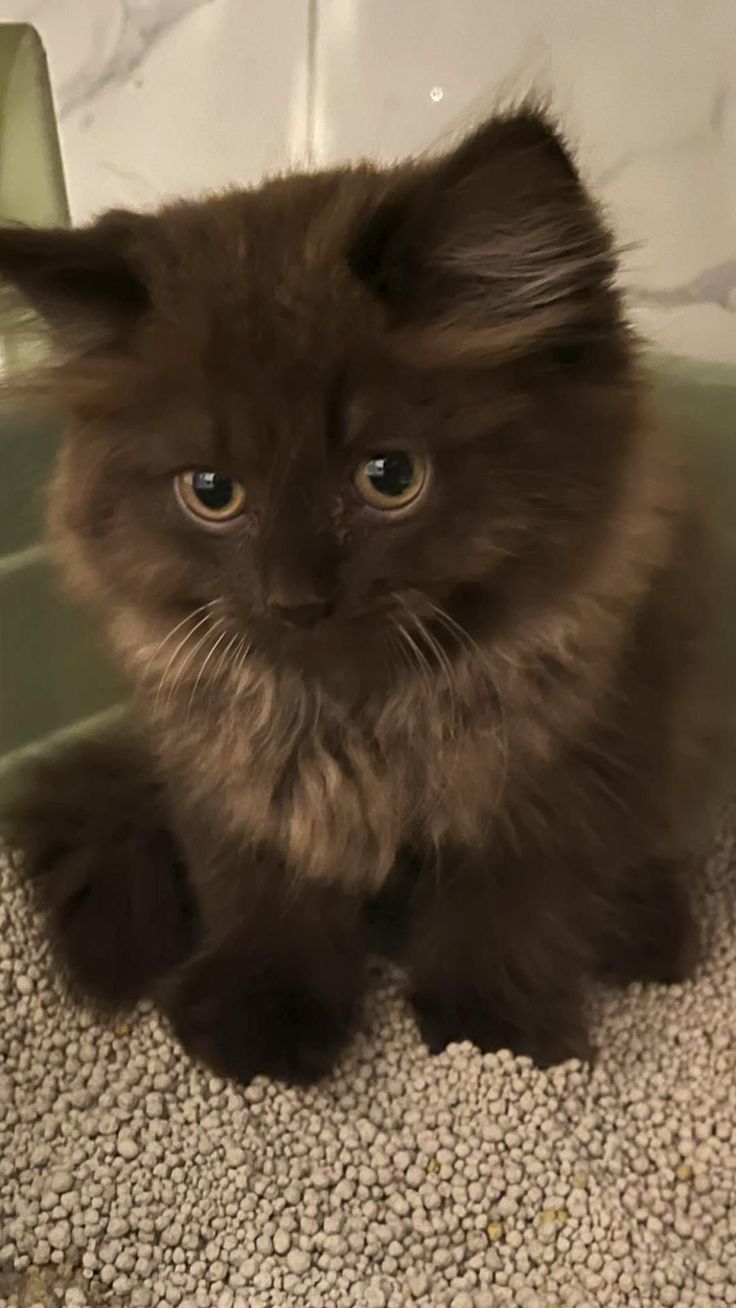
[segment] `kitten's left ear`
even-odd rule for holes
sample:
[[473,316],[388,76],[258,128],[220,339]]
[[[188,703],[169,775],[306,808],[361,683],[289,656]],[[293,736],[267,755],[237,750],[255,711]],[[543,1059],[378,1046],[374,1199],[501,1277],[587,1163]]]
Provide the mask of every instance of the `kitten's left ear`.
[[149,307],[149,290],[135,254],[136,237],[149,221],[147,216],[113,211],[91,226],[75,230],[0,227],[0,279],[20,293],[23,300],[49,325],[54,343],[70,354],[96,352],[121,346],[128,331]]
[[469,362],[548,350],[573,359],[581,347],[621,325],[618,299],[611,286],[616,266],[610,234],[583,185],[561,136],[541,110],[528,105],[515,113],[491,119],[446,157],[399,172],[368,222],[358,234],[347,256],[352,270],[385,303],[391,326],[428,361]]

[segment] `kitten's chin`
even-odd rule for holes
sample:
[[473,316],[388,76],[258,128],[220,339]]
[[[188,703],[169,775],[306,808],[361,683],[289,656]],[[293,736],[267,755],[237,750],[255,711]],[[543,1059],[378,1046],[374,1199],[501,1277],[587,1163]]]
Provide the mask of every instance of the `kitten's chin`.
[[363,702],[388,693],[400,677],[404,666],[391,642],[389,634],[380,624],[356,622],[348,623],[327,619],[305,630],[272,631],[267,642],[268,656],[274,666],[289,666],[305,680],[319,686],[333,698],[347,705],[358,706]]

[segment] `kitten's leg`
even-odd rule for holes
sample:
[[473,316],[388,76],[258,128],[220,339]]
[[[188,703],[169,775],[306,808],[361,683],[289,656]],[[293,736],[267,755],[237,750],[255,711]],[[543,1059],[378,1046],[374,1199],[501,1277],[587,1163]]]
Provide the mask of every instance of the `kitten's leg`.
[[699,955],[699,938],[687,888],[687,868],[680,863],[652,858],[638,868],[614,903],[610,925],[599,950],[598,969],[603,978],[617,984],[626,984],[633,981],[674,983],[682,981],[692,974]]
[[364,974],[365,942],[358,901],[334,886],[294,881],[277,859],[261,849],[246,858],[230,854],[224,866],[222,853],[210,856],[209,867],[200,882],[201,902],[208,933],[201,955],[184,968],[165,1005],[175,1030],[189,1052],[219,1073],[245,1083],[259,1073],[294,1083],[309,1083],[328,1073],[347,1039]]
[[530,877],[526,866],[511,854],[491,862],[467,851],[444,852],[438,872],[427,869],[416,901],[410,939],[409,961],[413,1002],[424,1038],[434,1053],[452,1041],[469,1040],[485,1052],[502,1048],[530,1056],[543,1067],[572,1057],[587,1058],[591,1052],[583,1008],[584,952],[575,926],[564,918],[565,891],[557,898],[552,889],[555,869]]
[[160,977],[183,960],[193,941],[194,919],[181,855],[167,822],[164,799],[145,751],[122,732],[96,740],[80,741],[35,764],[22,777],[17,799],[7,813],[10,839],[23,855],[22,866],[46,921],[56,959],[74,988],[106,1009],[127,1008],[150,991]]
[[421,871],[415,852],[407,848],[400,848],[394,868],[379,892],[366,901],[364,916],[369,937],[371,951],[400,962],[405,955],[412,901],[414,896],[417,879]]

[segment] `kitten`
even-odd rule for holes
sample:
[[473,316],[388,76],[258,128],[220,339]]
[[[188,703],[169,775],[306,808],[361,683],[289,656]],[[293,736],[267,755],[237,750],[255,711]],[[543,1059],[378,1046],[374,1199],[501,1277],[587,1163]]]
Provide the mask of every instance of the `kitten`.
[[170,205],[155,215],[113,212],[80,231],[2,230],[0,270],[48,322],[59,358],[34,385],[72,418],[51,493],[51,533],[70,587],[99,610],[110,647],[135,689],[131,727],[44,764],[15,819],[62,961],[83,992],[113,1007],[155,994],[188,1050],[225,1075],[309,1080],[328,1071],[347,1039],[361,993],[371,917],[390,896],[403,904],[403,953],[418,1021],[432,1050],[466,1038],[485,1050],[507,1047],[545,1063],[590,1054],[584,999],[590,978],[679,980],[691,966],[696,944],[687,884],[690,826],[703,804],[710,739],[706,700],[707,612],[698,516],[675,456],[657,426],[616,287],[613,241],[553,124],[530,105],[491,120],[442,159],[274,178],[256,189]]

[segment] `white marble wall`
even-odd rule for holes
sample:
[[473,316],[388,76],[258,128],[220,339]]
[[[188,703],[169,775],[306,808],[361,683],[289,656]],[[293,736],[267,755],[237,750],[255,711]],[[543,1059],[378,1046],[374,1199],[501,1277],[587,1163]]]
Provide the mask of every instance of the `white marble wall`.
[[359,155],[390,157],[427,147],[473,119],[500,94],[514,94],[534,83],[550,93],[579,149],[585,170],[603,194],[623,241],[632,244],[623,273],[641,327],[662,347],[736,363],[736,0],[0,0],[0,21],[33,21],[47,45],[73,213],[79,221],[110,205],[149,205],[172,193],[189,193],[238,182],[299,162],[317,166]]

